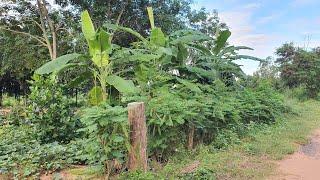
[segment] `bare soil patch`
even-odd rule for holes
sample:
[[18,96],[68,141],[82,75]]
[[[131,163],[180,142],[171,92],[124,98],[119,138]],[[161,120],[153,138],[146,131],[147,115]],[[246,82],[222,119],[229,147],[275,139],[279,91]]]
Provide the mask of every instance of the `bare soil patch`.
[[55,178],[65,180],[70,180],[87,179],[93,180],[98,179],[96,177],[88,175],[79,175],[71,172],[72,170],[75,171],[80,172],[84,171],[89,167],[87,166],[76,166],[71,169],[67,169],[59,171],[60,172],[56,172],[49,174],[45,174],[41,175],[40,180],[51,180]]
[[313,180],[320,179],[320,129],[318,129],[310,139],[309,143],[300,147],[299,151],[291,155],[287,158],[275,163],[279,166],[277,174],[269,179],[272,180]]

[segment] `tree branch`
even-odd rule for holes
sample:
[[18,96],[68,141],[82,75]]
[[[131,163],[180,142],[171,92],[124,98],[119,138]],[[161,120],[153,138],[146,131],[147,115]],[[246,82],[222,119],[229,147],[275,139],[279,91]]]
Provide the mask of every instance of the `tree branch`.
[[47,45],[44,38],[37,36],[35,36],[29,33],[18,31],[9,29],[3,28],[0,27],[0,30],[3,30],[19,34],[21,34],[31,37],[33,39],[37,40],[41,44],[46,47],[47,47]]
[[116,23],[116,25],[119,25],[122,15],[128,3],[128,0],[126,0],[126,1],[123,6],[118,16]]

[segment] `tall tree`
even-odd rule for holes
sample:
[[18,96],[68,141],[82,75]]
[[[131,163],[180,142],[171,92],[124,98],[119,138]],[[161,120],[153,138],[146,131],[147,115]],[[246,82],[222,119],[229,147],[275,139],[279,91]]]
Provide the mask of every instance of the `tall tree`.
[[52,7],[46,0],[39,0],[33,1],[19,0],[15,1],[11,0],[7,0],[9,1],[2,7],[0,11],[2,15],[0,18],[1,22],[0,30],[4,31],[8,31],[17,34],[23,35],[30,38],[34,40],[41,46],[46,47],[52,60],[58,56],[66,53],[64,49],[60,48],[61,44],[58,39],[61,39],[61,41],[78,29],[72,29],[75,25],[74,18],[75,18],[73,13],[67,10],[63,10],[60,8],[57,9]]
[[[209,26],[212,30],[216,24],[220,24],[216,11],[210,15],[203,9],[199,11],[193,10],[191,8],[192,0],[174,0],[176,1],[168,0],[155,1],[145,0],[70,0],[56,0],[56,2],[64,7],[70,7],[74,8],[74,12],[80,12],[87,9],[89,13],[94,19],[94,23],[97,27],[101,26],[105,23],[111,23],[130,28],[138,32],[144,37],[148,36],[151,30],[146,9],[148,7],[153,7],[155,26],[160,27],[165,34],[169,34],[177,30],[185,28],[192,28],[204,31],[210,31]],[[128,46],[133,42],[137,41],[137,38],[130,34],[122,31],[117,31],[113,36],[113,41],[117,44],[124,46]]]
[[[23,0],[8,0],[0,9],[1,16],[0,17],[0,78],[12,82],[19,82],[20,86],[26,98],[26,95],[28,90],[27,81],[33,73],[33,71],[49,59],[54,59],[58,56],[75,51],[81,51],[85,48],[77,43],[84,41],[80,36],[78,24],[72,20],[75,18],[73,13],[69,11],[60,11],[55,9],[44,0],[29,1]],[[10,91],[11,86],[1,88],[6,92]]]
[[319,47],[312,50],[307,50],[299,47],[295,47],[293,43],[287,43],[277,49],[276,54],[279,56],[276,61],[279,65],[280,69],[280,73],[281,78],[285,85],[292,88],[301,85],[305,85],[308,96],[315,99],[320,91],[320,83],[318,80],[320,76],[320,58]]

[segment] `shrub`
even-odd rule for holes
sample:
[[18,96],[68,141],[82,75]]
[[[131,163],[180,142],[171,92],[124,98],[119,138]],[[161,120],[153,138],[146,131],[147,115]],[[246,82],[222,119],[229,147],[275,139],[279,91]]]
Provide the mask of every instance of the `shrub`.
[[85,142],[84,149],[86,153],[83,157],[88,160],[91,165],[95,166],[95,169],[101,170],[108,176],[115,172],[123,170],[127,161],[127,153],[131,147],[129,143],[127,109],[120,106],[113,107],[105,103],[101,103],[100,105],[89,108],[83,110],[84,113],[81,118],[81,122],[84,124],[84,128],[78,130],[81,131],[85,131],[87,139],[83,141]]
[[37,140],[43,143],[54,142],[56,141],[61,142],[68,142],[74,138],[79,134],[75,131],[80,127],[80,122],[74,118],[74,114],[72,108],[72,103],[67,97],[62,94],[62,84],[58,83],[53,79],[49,77],[42,77],[38,75],[33,75],[33,81],[30,81],[31,87],[30,86],[31,93],[29,96],[29,106],[26,111],[27,113],[27,122],[31,124],[34,128],[34,134]]

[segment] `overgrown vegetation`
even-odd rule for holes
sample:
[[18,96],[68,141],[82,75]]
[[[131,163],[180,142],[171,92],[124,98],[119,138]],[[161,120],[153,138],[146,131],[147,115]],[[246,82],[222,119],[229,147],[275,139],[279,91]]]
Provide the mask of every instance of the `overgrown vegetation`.
[[[61,22],[61,18],[73,17],[73,14],[52,12],[46,12],[46,2],[38,0],[38,7],[28,3],[20,6],[42,11],[35,19],[51,27],[47,30],[40,24],[44,38],[57,43],[47,46],[50,56],[42,48],[36,61],[25,69],[30,75],[13,74],[15,78],[10,78],[8,68],[1,68],[1,81],[5,82],[0,87],[1,102],[5,92],[6,96],[24,94],[25,104],[10,100],[12,107],[4,115],[0,114],[0,177],[8,179],[39,178],[42,174],[51,173],[76,165],[90,166],[90,173],[107,178],[131,179],[180,178],[186,179],[241,178],[259,178],[263,177],[252,172],[239,173],[241,166],[241,157],[251,161],[253,166],[261,166],[264,156],[275,160],[293,152],[292,141],[304,138],[310,127],[303,121],[289,121],[285,115],[298,113],[292,103],[287,103],[288,97],[281,94],[285,88],[301,87],[290,91],[289,96],[295,98],[305,93],[308,98],[317,98],[319,88],[316,82],[318,56],[316,50],[311,52],[297,49],[289,57],[287,52],[295,48],[286,44],[276,52],[281,56],[276,61],[281,67],[255,57],[239,54],[239,50],[253,50],[249,47],[229,45],[227,41],[232,34],[224,23],[220,23],[216,13],[209,19],[204,9],[198,12],[190,12],[189,1],[176,1],[175,5],[183,7],[180,11],[172,9],[171,2],[167,2],[165,7],[158,9],[144,8],[141,17],[133,16],[130,7],[135,6],[132,2],[125,3],[116,20],[110,13],[106,13],[112,22],[102,22],[102,15],[96,13],[104,11],[104,7],[92,7],[74,19],[80,18],[82,34],[70,21],[67,32],[80,34],[75,40],[66,34],[68,42],[60,42],[50,38],[57,35],[57,31],[52,32],[51,19],[55,22]],[[146,174],[139,171],[127,172],[128,154],[131,150],[127,112],[127,103],[136,101],[145,101],[147,125],[149,170]],[[6,41],[15,44],[9,37],[11,32],[18,33],[20,38],[24,39],[23,26],[18,26],[16,21],[6,17],[1,20],[6,26],[1,32]],[[253,76],[245,75],[235,60],[248,59],[262,62],[259,69]],[[119,23],[122,15],[141,21],[141,26]],[[170,22],[175,26],[163,25],[161,10],[175,13],[169,15],[165,22]],[[86,4],[71,1],[71,4],[84,8]],[[302,136],[293,135],[300,125]],[[51,58],[49,62],[39,61],[42,57]],[[187,169],[189,163],[195,163],[195,168]],[[289,71],[295,74],[295,80],[288,75]],[[188,18],[186,22],[181,21],[180,15]],[[304,72],[303,68],[309,68],[311,75]],[[113,4],[118,13],[119,2]],[[315,110],[317,103],[313,102],[311,110]],[[8,52],[12,50],[7,47],[0,47]],[[17,83],[24,92],[17,91]],[[1,57],[14,58],[3,53]],[[38,36],[27,34],[31,39]],[[271,139],[274,146],[267,145]],[[17,25],[10,29],[9,24]],[[89,12],[97,16],[90,17]],[[2,58],[2,64],[8,59]],[[26,29],[33,24],[26,24]],[[262,173],[267,173],[268,167]]]

